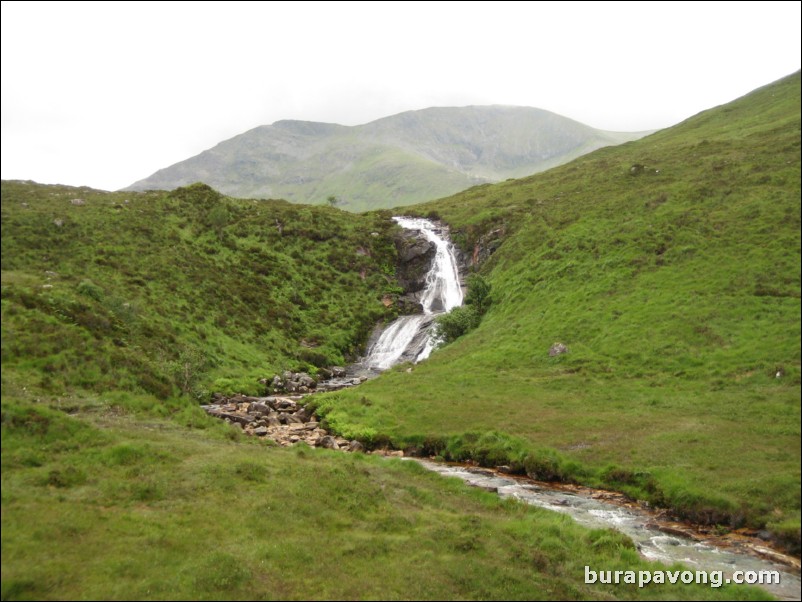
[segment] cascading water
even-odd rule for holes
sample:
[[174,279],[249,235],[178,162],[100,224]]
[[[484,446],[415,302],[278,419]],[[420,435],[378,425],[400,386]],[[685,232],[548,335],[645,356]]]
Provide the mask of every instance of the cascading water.
[[431,335],[431,326],[436,316],[462,304],[463,296],[457,263],[452,244],[440,234],[437,226],[429,220],[421,218],[393,217],[395,221],[404,228],[417,231],[429,241],[435,245],[436,251],[434,260],[426,278],[426,283],[421,298],[423,314],[400,317],[388,326],[369,350],[363,362],[364,366],[371,370],[379,371],[387,369],[402,361],[419,361],[428,357],[436,344]]

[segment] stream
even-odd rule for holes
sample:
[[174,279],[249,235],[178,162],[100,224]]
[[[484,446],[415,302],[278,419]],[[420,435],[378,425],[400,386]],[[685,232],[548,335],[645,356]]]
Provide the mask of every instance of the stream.
[[[643,557],[669,565],[679,561],[692,570],[719,571],[726,577],[731,577],[734,571],[779,571],[780,583],[760,585],[778,598],[786,600],[799,600],[802,593],[798,564],[793,568],[781,560],[795,562],[791,557],[785,558],[750,538],[735,542],[690,536],[693,531],[686,526],[662,520],[657,514],[625,500],[622,495],[576,487],[572,489],[509,476],[485,469],[445,464],[421,459],[413,459],[428,469],[443,475],[458,478],[472,485],[496,492],[503,498],[511,497],[536,506],[567,514],[579,523],[590,528],[614,528],[630,537]],[[456,257],[445,230],[422,218],[394,217],[395,221],[402,227],[416,231],[436,246],[436,254],[421,296],[422,314],[400,317],[388,326],[369,349],[359,366],[375,375],[403,361],[417,362],[428,358],[436,343],[431,336],[432,323],[436,316],[462,304],[463,296]]]
[[717,545],[708,538],[700,539],[689,537],[681,530],[691,531],[687,526],[662,520],[653,512],[624,501],[624,495],[611,494],[617,501],[602,499],[593,494],[608,493],[577,487],[572,490],[562,487],[509,476],[486,469],[441,463],[422,459],[410,459],[439,474],[460,479],[471,485],[495,492],[502,498],[514,498],[533,505],[569,515],[579,523],[590,528],[613,528],[630,537],[643,557],[669,565],[679,561],[692,570],[721,571],[724,577],[731,577],[734,571],[779,571],[780,584],[760,585],[778,598],[785,600],[800,600],[802,589],[798,569],[755,555],[759,553],[776,554],[770,549],[757,546],[752,542],[729,542],[725,545]]

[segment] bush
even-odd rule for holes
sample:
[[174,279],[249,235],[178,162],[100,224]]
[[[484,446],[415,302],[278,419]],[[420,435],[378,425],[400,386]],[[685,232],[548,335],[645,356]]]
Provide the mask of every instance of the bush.
[[103,289],[89,280],[82,280],[77,287],[78,292],[83,295],[91,298],[99,302],[103,300]]
[[435,336],[444,344],[450,343],[469,331],[475,328],[479,324],[481,317],[479,313],[474,305],[467,305],[454,308],[448,313],[440,316],[436,319],[435,326]]
[[468,277],[468,292],[465,299],[465,304],[475,307],[479,315],[483,315],[487,310],[491,303],[491,299],[490,294],[491,286],[483,277],[478,274],[473,274]]

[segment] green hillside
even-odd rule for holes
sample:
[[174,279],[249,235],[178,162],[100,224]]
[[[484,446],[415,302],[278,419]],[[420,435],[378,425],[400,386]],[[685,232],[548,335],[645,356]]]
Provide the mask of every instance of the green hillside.
[[360,216],[329,208],[229,199],[200,184],[167,193],[115,193],[20,182],[2,183],[2,599],[354,599],[358,598],[475,599],[767,599],[765,592],[745,587],[689,586],[638,588],[583,583],[584,565],[600,570],[653,570],[627,539],[611,531],[581,529],[569,519],[443,479],[409,462],[305,448],[280,449],[205,415],[196,403],[212,390],[257,390],[257,379],[284,368],[315,370],[317,365],[338,361],[363,340],[367,328],[387,313],[379,298],[395,291],[393,223],[383,216]]
[[245,201],[226,198],[205,185],[195,185],[168,193],[115,193],[20,182],[2,182],[2,232],[3,378],[13,374],[56,394],[71,385],[98,391],[117,389],[148,393],[165,398],[182,391],[206,398],[211,390],[258,392],[258,379],[286,369],[307,369],[344,363],[345,357],[360,348],[375,323],[391,313],[379,302],[383,294],[397,292],[393,276],[397,254],[390,234],[397,226],[387,217],[354,215],[333,208],[296,206],[283,201]]
[[[635,142],[596,151],[569,164],[529,178],[473,188],[454,196],[415,207],[416,213],[442,216],[468,254],[496,244],[499,248],[479,269],[492,286],[492,304],[481,325],[408,373],[404,366],[354,391],[330,395],[321,407],[342,432],[377,438],[390,437],[397,446],[418,446],[454,459],[470,457],[488,464],[512,463],[531,474],[603,484],[671,508],[684,516],[728,527],[769,527],[792,548],[799,549],[800,493],[800,77],[798,73],[728,104],[702,113],[677,126]],[[570,352],[552,357],[548,352],[554,342],[564,343]]]
[[333,195],[341,208],[358,211],[412,204],[451,194],[476,184],[531,174],[563,163],[597,148],[638,138],[644,134],[601,131],[553,113],[529,107],[489,106],[432,108],[402,113],[357,126],[288,120],[257,127],[134,183],[129,190],[167,190],[201,181],[226,194],[247,198],[283,198],[297,203],[320,204]]

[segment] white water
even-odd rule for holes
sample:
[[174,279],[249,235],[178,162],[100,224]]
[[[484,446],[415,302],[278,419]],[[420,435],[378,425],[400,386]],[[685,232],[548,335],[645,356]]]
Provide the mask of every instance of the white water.
[[423,314],[400,317],[388,326],[368,352],[364,362],[365,367],[375,370],[385,370],[402,361],[421,361],[429,356],[435,345],[430,332],[434,317],[462,304],[463,296],[457,263],[451,243],[442,236],[438,228],[429,220],[421,218],[393,217],[395,221],[404,228],[420,232],[427,240],[435,244],[436,250],[434,261],[426,279],[426,284],[421,296]]
[[700,541],[696,541],[680,536],[667,534],[655,526],[654,517],[635,509],[622,507],[603,501],[564,491],[543,487],[533,482],[527,482],[481,469],[450,465],[418,459],[414,459],[426,468],[445,476],[457,477],[472,485],[495,491],[503,498],[515,498],[527,503],[569,515],[579,523],[590,528],[614,528],[630,537],[644,558],[669,564],[679,561],[692,570],[719,571],[727,578],[732,577],[734,571],[779,571],[780,583],[761,586],[782,600],[800,600],[802,586],[798,572],[786,566],[733,549],[725,549]]

